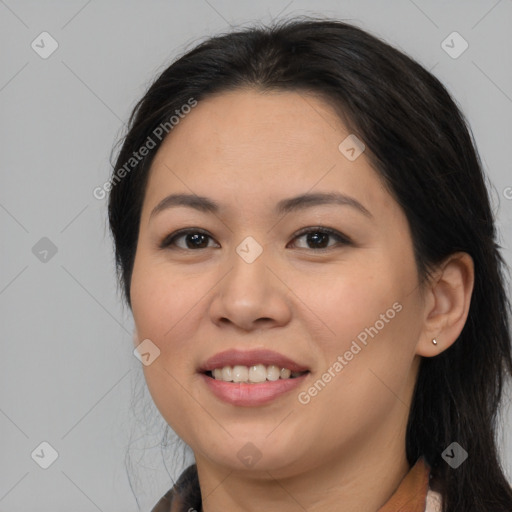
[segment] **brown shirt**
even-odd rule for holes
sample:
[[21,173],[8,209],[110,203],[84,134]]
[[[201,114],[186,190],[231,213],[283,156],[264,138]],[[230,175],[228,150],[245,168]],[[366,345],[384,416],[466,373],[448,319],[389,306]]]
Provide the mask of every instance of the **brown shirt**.
[[[423,457],[420,457],[402,480],[390,499],[376,512],[425,512],[427,503],[427,495],[431,496],[431,490],[429,493],[429,482],[430,468]],[[202,503],[196,466],[191,465],[183,472],[175,486],[163,496],[151,512],[201,512]]]

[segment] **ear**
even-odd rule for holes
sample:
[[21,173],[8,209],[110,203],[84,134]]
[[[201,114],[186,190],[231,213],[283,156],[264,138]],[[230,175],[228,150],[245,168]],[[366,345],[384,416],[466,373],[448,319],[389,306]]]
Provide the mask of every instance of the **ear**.
[[134,326],[133,335],[133,343],[135,348],[140,344],[139,339],[137,331],[135,327]]
[[[447,257],[438,267],[429,283],[425,285],[424,298],[424,324],[416,349],[416,354],[425,357],[433,357],[450,347],[457,339],[461,332],[467,319],[474,283],[474,265],[473,260],[469,254],[462,252],[456,252]],[[437,344],[432,343],[432,339],[436,339]]]

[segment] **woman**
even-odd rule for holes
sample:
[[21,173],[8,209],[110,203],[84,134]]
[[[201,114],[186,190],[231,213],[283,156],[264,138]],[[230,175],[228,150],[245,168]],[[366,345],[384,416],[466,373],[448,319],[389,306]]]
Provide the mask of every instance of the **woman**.
[[205,41],[165,69],[135,108],[111,180],[109,215],[120,279],[136,325],[136,343],[152,398],[167,423],[193,450],[196,461],[154,508],[154,512],[188,510],[308,510],[503,512],[512,510],[512,491],[500,465],[495,439],[496,418],[505,378],[512,370],[508,304],[492,213],[479,159],[462,114],[439,81],[407,56],[360,29],[339,21],[295,20],[270,27],[245,29]]

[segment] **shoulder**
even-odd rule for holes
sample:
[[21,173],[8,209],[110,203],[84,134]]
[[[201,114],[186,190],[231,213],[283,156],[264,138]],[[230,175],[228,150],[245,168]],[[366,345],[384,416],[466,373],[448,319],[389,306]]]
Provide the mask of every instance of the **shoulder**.
[[190,510],[201,510],[201,497],[198,478],[196,465],[195,464],[188,467],[180,476],[176,483],[158,502],[151,510],[151,512],[186,512]]

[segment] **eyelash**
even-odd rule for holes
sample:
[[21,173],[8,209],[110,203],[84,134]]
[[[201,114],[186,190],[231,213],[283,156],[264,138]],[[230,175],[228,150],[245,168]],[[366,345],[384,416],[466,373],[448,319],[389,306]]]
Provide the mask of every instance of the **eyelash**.
[[[185,228],[166,236],[159,245],[160,249],[173,249],[172,246],[176,249],[187,251],[197,251],[212,248],[210,247],[195,249],[185,248],[179,247],[175,245],[176,240],[189,234],[199,234],[207,236],[213,239],[208,233],[200,229],[190,228]],[[328,228],[318,226],[316,227],[306,228],[294,234],[293,239],[294,240],[310,233],[321,233],[337,239],[339,245],[354,245],[350,238],[335,230]],[[331,246],[325,248],[309,249],[316,252],[322,252],[329,251],[337,246]]]

